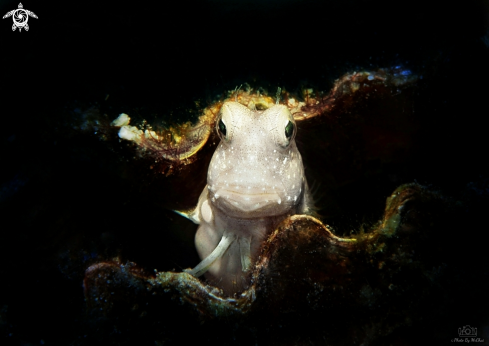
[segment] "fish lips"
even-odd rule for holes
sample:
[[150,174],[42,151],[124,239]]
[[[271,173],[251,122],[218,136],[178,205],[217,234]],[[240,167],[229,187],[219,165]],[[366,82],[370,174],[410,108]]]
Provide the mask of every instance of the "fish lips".
[[[228,213],[235,214],[234,216],[247,218],[248,217],[256,217],[262,214],[269,216],[283,213],[283,202],[281,197],[277,193],[263,192],[264,193],[250,192],[245,190],[241,191],[226,189],[220,189],[212,195],[212,202],[217,205],[220,209],[224,209]],[[278,213],[273,213],[275,209]]]

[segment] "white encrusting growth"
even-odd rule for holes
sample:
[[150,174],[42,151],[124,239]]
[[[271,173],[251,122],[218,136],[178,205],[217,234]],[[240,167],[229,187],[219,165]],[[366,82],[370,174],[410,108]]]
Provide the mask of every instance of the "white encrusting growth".
[[128,125],[130,121],[130,117],[126,114],[125,113],[121,113],[115,120],[111,122],[111,126],[119,127],[123,126]]
[[124,127],[123,125],[119,131],[118,136],[122,139],[133,141],[139,143],[141,140],[141,136],[143,132],[143,131],[134,126],[130,126],[126,125]]

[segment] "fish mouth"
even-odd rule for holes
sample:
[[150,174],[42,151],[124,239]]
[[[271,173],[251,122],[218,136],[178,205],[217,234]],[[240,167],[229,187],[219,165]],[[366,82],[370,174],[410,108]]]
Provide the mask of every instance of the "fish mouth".
[[268,208],[272,206],[276,206],[282,203],[280,196],[276,193],[265,192],[261,193],[252,193],[226,189],[219,189],[214,195],[215,203],[228,207],[246,212],[251,212]]

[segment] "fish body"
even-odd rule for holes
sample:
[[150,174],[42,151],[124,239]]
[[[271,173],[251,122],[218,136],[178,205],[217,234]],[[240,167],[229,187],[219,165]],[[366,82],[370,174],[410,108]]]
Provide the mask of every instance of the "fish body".
[[206,279],[212,284],[223,289],[226,294],[236,293],[246,288],[249,278],[249,271],[257,256],[260,246],[266,238],[283,220],[292,215],[306,213],[311,205],[301,157],[295,142],[296,126],[294,119],[287,107],[278,104],[262,111],[249,108],[237,102],[225,102],[222,107],[217,120],[217,129],[221,140],[212,157],[208,171],[207,184],[200,196],[197,207],[191,217],[199,226],[195,238],[195,245],[202,262],[189,272],[196,276],[205,275]]

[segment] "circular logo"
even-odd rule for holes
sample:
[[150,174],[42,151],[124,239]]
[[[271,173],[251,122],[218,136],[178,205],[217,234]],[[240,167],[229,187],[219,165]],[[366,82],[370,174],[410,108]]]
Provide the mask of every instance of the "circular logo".
[[19,27],[25,26],[28,20],[28,16],[27,12],[23,9],[16,9],[12,16],[15,24],[15,25]]

